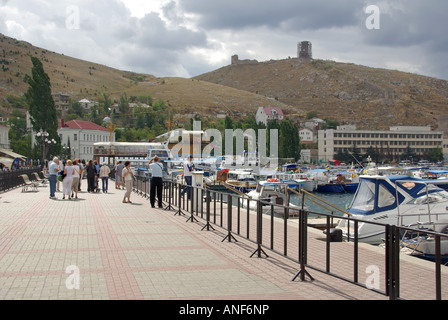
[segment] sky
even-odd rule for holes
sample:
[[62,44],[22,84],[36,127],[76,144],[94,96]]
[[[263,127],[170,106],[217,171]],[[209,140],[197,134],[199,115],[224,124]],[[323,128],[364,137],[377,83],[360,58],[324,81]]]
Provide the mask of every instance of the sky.
[[448,80],[448,18],[448,0],[442,0],[274,0],[95,0],[0,0],[0,33],[58,53],[124,70],[149,74],[159,77],[193,77],[229,65],[233,54],[238,54],[240,59],[255,59],[259,61],[277,60],[297,56],[297,44],[302,41],[311,41],[313,48],[313,58],[404,71]]

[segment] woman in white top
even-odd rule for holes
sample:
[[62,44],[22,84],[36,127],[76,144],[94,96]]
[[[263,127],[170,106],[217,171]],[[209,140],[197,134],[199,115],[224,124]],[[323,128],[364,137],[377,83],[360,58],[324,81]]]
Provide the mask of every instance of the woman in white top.
[[71,195],[72,199],[75,193],[76,195],[76,199],[78,198],[78,194],[80,177],[80,171],[81,171],[77,160],[74,160],[73,163],[74,172],[73,173],[73,180],[71,188]]
[[[123,178],[125,183],[126,188],[126,192],[123,199],[123,203],[132,203],[130,200],[130,196],[132,191],[133,181],[133,173],[130,167],[130,161],[126,161],[125,164],[125,168],[123,168],[122,175]],[[127,202],[126,200],[127,197]]]
[[65,178],[63,180],[63,198],[61,199],[65,199],[65,195],[67,195],[69,200],[71,199],[70,194],[71,196],[71,191],[72,187],[73,179],[74,168],[71,160],[68,160],[64,169]]

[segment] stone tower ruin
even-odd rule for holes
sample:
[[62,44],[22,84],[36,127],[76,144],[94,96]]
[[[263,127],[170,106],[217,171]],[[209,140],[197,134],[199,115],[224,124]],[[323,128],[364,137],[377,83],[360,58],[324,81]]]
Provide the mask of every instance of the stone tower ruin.
[[298,44],[298,58],[301,59],[312,59],[312,46],[311,42],[307,41],[303,41],[299,43]]

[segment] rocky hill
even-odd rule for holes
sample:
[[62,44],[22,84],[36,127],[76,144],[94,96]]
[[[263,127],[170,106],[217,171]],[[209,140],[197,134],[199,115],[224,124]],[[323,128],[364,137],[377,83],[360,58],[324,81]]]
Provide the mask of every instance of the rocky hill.
[[169,104],[171,115],[183,120],[192,114],[197,113],[202,117],[215,117],[219,113],[232,114],[236,112],[243,114],[255,113],[259,106],[274,106],[283,108],[286,112],[297,112],[296,109],[273,99],[242,90],[198,80],[181,78],[158,78],[151,75],[119,70],[98,64],[73,58],[44,49],[36,47],[29,43],[11,38],[0,34],[0,59],[2,66],[0,81],[0,116],[6,117],[10,116],[12,111],[6,98],[10,95],[20,97],[26,92],[28,85],[23,80],[26,74],[30,75],[32,66],[30,56],[37,56],[43,63],[45,72],[49,75],[53,93],[61,92],[70,95],[72,102],[85,98],[96,101],[102,97],[103,93],[111,95],[112,99],[118,100],[125,91],[128,96],[150,95],[155,99],[161,99]]
[[289,105],[293,106],[302,112],[316,111],[322,119],[335,119],[341,123],[356,124],[359,128],[370,129],[386,129],[390,126],[401,125],[430,125],[435,129],[439,127],[439,117],[448,114],[448,81],[398,71],[373,68],[351,64],[320,60],[285,59],[265,62],[232,64],[214,71],[195,77],[195,79],[223,85],[250,92],[263,96],[270,97]]

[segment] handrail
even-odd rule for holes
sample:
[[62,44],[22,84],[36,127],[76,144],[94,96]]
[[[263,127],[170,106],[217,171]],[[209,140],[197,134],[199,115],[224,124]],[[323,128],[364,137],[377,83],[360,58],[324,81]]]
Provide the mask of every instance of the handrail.
[[343,213],[349,215],[347,216],[352,216],[352,214],[335,206],[316,196],[305,190],[301,189],[301,192],[303,192],[303,194],[293,189],[289,188],[288,189],[288,190],[300,196],[307,194],[303,197],[308,200],[316,204],[329,211],[333,211],[332,210],[317,202],[306,196],[307,195],[308,195],[323,202],[327,205]]
[[244,193],[238,190],[232,186],[223,181],[219,181],[219,184],[222,185],[228,189],[243,197],[247,197],[247,198],[251,199],[251,197]]

